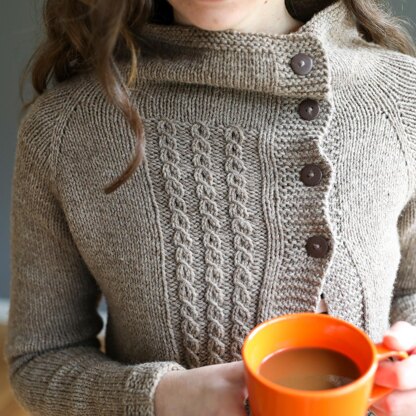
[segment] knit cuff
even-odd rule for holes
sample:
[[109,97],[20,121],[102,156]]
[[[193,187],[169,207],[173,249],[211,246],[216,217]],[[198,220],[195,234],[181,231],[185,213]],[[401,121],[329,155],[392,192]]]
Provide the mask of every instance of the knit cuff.
[[187,370],[185,368],[177,363],[172,361],[173,362],[164,362],[146,363],[133,367],[133,368],[127,380],[127,390],[125,398],[125,407],[127,416],[155,416],[154,405],[154,397],[157,385],[165,374],[171,371]]

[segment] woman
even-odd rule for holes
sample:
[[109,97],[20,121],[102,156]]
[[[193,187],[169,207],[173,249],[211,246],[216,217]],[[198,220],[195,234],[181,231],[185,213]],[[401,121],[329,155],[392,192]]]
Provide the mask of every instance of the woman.
[[[305,311],[327,312],[361,327],[376,341],[411,352],[416,348],[416,189],[415,57],[410,38],[375,1],[359,0],[302,2],[277,0],[172,0],[168,2],[132,1],[48,1],[45,6],[46,41],[37,52],[31,67],[37,98],[20,124],[13,192],[13,271],[8,354],[11,382],[21,403],[37,415],[243,415],[246,394],[240,350],[246,334],[258,323],[282,314]],[[415,360],[381,365],[376,380],[397,390],[373,408],[378,415],[415,415],[416,406]],[[102,294],[108,303],[105,354],[100,351],[97,336],[103,325],[96,308]]]

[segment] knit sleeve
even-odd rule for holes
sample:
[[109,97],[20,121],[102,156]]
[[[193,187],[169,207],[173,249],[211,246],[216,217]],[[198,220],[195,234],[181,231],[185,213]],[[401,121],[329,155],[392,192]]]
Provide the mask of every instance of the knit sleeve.
[[398,225],[401,247],[401,259],[397,276],[391,312],[391,319],[392,323],[402,320],[407,321],[416,326],[416,195],[408,203],[399,219]]
[[416,325],[416,177],[414,173],[416,169],[416,114],[415,110],[416,104],[416,61],[414,57],[395,54],[398,59],[391,59],[392,68],[389,73],[395,77],[400,93],[396,100],[402,125],[402,136],[404,147],[411,172],[409,183],[413,194],[399,217],[398,228],[401,250],[401,259],[397,276],[391,312],[391,319],[392,323],[400,320],[404,320]]
[[51,172],[50,142],[48,128],[51,116],[49,108],[48,118],[36,115],[36,110],[22,121],[19,130],[13,182],[12,211],[12,267],[11,300],[8,338],[6,344],[6,357],[9,367],[9,378],[17,398],[31,414],[44,416],[71,415],[154,415],[153,399],[156,386],[166,372],[185,369],[175,362],[156,362],[127,365],[111,359],[101,351],[97,335],[104,324],[97,312],[100,290],[83,261],[72,238],[59,202]]

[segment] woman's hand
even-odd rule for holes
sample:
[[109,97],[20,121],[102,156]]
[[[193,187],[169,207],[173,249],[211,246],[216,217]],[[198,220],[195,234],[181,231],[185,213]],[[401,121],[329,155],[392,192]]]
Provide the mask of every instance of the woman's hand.
[[248,395],[245,383],[243,361],[230,363],[214,365],[183,371],[174,371],[165,375],[158,384],[155,395],[155,416],[169,416],[173,415],[188,416],[245,416],[244,401]]
[[374,404],[372,408],[377,416],[416,416],[416,328],[405,322],[397,322],[384,335],[383,343],[388,347],[395,350],[402,350],[406,351],[410,354],[409,358],[403,361],[385,362],[380,363],[376,375],[375,382],[380,385],[393,388],[397,391],[390,394]]

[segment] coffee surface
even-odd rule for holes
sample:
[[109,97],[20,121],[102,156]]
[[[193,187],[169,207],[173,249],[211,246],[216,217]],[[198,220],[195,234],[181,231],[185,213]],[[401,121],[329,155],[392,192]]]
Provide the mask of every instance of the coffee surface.
[[264,360],[260,366],[259,373],[272,382],[279,385],[299,390],[327,390],[343,386],[350,383],[360,377],[360,372],[356,364],[348,357],[336,351],[320,348],[293,348],[277,352],[271,355]]

